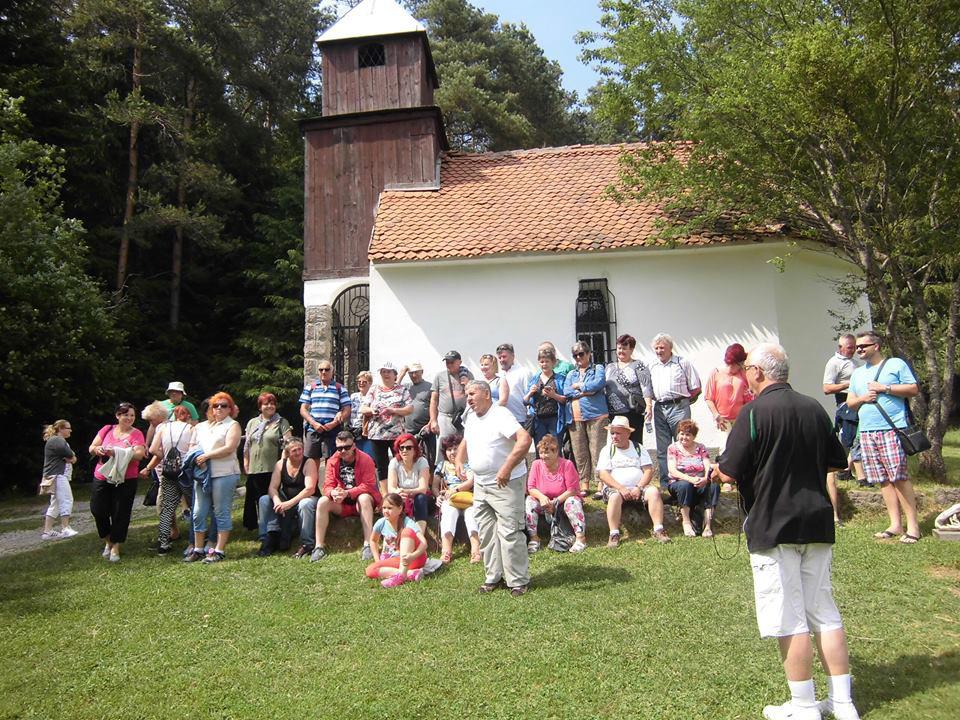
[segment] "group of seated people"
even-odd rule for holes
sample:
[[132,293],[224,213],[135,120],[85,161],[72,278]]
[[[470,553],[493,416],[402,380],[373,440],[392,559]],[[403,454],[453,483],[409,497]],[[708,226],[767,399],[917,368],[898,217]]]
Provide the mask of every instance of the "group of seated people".
[[[458,521],[462,515],[470,548],[470,563],[481,562],[477,524],[471,506],[473,479],[468,468],[464,480],[456,472],[455,454],[462,438],[458,434],[444,438],[436,467],[431,471],[418,438],[407,432],[395,439],[385,484],[378,483],[374,459],[358,448],[352,431],[340,431],[336,437],[335,453],[324,461],[305,457],[301,440],[291,438],[275,468],[267,493],[259,498],[261,557],[291,548],[295,533],[299,530],[300,544],[293,556],[317,562],[327,557],[327,535],[331,516],[360,518],[363,536],[362,559],[370,563],[365,574],[389,587],[400,582],[390,580],[403,570],[408,581],[420,579],[426,558],[428,522],[436,516],[442,564],[451,563]],[[654,538],[663,543],[671,541],[663,526],[664,505],[659,485],[653,481],[653,464],[647,450],[630,440],[633,429],[626,418],[617,416],[607,428],[609,438],[600,455],[596,470],[606,508],[609,531],[608,548],[619,546],[623,505],[633,503],[650,513]],[[539,552],[538,520],[544,515],[551,521],[562,512],[576,537],[568,552],[579,553],[587,547],[584,501],[575,464],[563,456],[557,437],[547,433],[536,446],[539,457],[530,464],[525,503],[529,553]],[[669,494],[680,508],[685,536],[696,536],[690,508],[704,505],[703,537],[712,537],[712,515],[719,498],[720,486],[711,480],[711,467],[706,447],[696,442],[697,426],[691,421],[681,422],[677,441],[669,448]],[[378,509],[383,516],[373,522]]]

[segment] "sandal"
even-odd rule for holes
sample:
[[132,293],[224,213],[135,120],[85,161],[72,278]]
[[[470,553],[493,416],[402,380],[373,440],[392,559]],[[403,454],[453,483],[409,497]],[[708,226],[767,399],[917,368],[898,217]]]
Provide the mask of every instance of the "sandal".
[[441,559],[440,557],[441,562],[445,565],[449,564],[452,560],[452,551],[446,551],[441,554]]
[[896,537],[901,533],[897,532],[893,532],[889,530],[883,530],[885,531],[875,533],[873,538],[880,540],[887,540],[892,539]]
[[906,533],[900,537],[899,542],[902,544],[909,544],[907,545],[916,544],[920,539],[920,535],[916,536]]

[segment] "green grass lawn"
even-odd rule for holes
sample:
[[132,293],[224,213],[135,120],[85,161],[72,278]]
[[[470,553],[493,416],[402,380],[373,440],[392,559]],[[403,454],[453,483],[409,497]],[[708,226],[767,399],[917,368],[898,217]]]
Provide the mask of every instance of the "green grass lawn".
[[[114,566],[99,558],[100,542],[88,535],[0,561],[0,664],[0,718],[293,718],[652,718],[675,719],[759,718],[762,705],[788,699],[774,642],[758,639],[746,549],[730,560],[719,559],[709,540],[678,538],[668,546],[630,541],[614,552],[601,549],[599,536],[580,557],[541,552],[532,561],[533,591],[518,600],[503,592],[477,596],[482,571],[459,554],[452,567],[419,583],[388,591],[365,579],[355,545],[316,565],[282,556],[259,560],[249,534],[229,546],[229,561],[214,566],[188,565],[147,551],[155,523],[143,521],[133,529],[123,562]],[[913,548],[870,539],[883,518],[860,518],[841,533],[835,556],[835,593],[850,635],[855,697],[864,718],[956,718],[960,700],[960,545],[926,539]],[[735,536],[723,535],[718,543],[725,556],[736,548]]]

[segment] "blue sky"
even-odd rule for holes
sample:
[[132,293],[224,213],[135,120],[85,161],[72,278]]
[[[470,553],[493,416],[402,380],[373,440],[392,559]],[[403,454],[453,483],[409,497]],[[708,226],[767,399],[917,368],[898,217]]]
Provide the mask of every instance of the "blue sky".
[[516,23],[524,22],[533,34],[549,59],[558,61],[564,71],[563,84],[566,89],[576,91],[582,100],[586,95],[587,90],[599,80],[597,74],[578,60],[580,48],[573,39],[576,33],[583,30],[598,30],[601,12],[595,0],[470,0],[472,5],[499,16],[501,20]]

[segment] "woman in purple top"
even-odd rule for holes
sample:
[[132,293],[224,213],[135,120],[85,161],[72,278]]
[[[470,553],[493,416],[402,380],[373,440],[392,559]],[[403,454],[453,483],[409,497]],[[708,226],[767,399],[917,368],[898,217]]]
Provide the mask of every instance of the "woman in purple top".
[[703,537],[712,537],[712,517],[719,499],[720,489],[718,484],[710,481],[710,470],[709,453],[704,445],[696,442],[698,427],[692,420],[683,420],[678,425],[676,441],[669,446],[667,460],[669,476],[668,489],[680,507],[684,532],[687,537],[696,537],[696,532],[691,521],[691,508],[703,501],[705,507],[704,516]]
[[558,441],[553,435],[545,435],[538,444],[539,459],[533,461],[527,482],[527,495],[525,512],[527,529],[529,537],[528,550],[531,554],[541,549],[537,531],[538,514],[552,515],[561,510],[566,514],[576,535],[576,541],[570,549],[572,553],[582,552],[586,547],[585,520],[582,501],[579,491],[579,477],[574,463],[560,456]]

